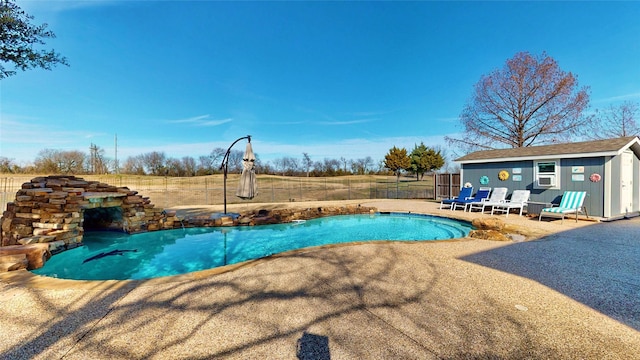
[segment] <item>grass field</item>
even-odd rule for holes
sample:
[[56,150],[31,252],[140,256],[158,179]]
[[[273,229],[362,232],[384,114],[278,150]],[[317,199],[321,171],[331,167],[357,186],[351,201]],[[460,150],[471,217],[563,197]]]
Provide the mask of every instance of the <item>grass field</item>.
[[[356,175],[337,177],[293,177],[266,175],[258,175],[258,195],[249,202],[260,203],[285,202],[293,201],[298,202],[308,201],[401,198],[435,199],[434,176],[425,176],[424,180],[416,181],[415,177],[411,178],[401,177],[399,182],[392,176]],[[97,181],[120,187],[127,187],[150,199],[155,205],[163,208],[182,205],[214,205],[223,203],[224,178],[222,174],[216,175],[193,177],[166,177],[123,175],[78,175],[86,180]],[[0,174],[0,204],[4,210],[7,202],[12,201],[24,182],[28,182],[39,175],[26,175]],[[226,182],[227,204],[247,202],[235,196],[240,174],[229,174]]]

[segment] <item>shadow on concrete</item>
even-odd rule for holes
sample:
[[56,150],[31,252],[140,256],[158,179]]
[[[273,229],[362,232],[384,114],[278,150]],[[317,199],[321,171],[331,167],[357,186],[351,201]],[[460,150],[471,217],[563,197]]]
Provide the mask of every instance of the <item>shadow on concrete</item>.
[[[416,243],[399,244],[379,243],[321,249],[300,252],[256,265],[251,268],[188,281],[169,282],[161,284],[142,281],[130,283],[126,286],[87,291],[16,288],[11,284],[0,287],[6,297],[0,311],[0,324],[5,336],[0,358],[15,359],[75,359],[98,358],[121,359],[156,358],[190,359],[249,358],[292,358],[309,359],[350,358],[409,358],[432,359],[452,354],[465,358],[522,358],[526,353],[545,357],[554,352],[543,344],[535,344],[535,331],[508,312],[498,311],[494,299],[488,294],[480,294],[473,307],[465,307],[466,299],[454,297],[455,291],[442,277],[450,273],[428,258],[429,248]],[[418,268],[399,260],[417,251],[425,251],[423,264]],[[36,304],[29,318],[14,309],[25,304],[13,292]],[[505,331],[516,335],[503,337]]]
[[590,307],[637,330],[640,330],[640,217],[610,222],[596,224],[551,235],[536,241],[524,242],[462,257],[463,260],[534,280]]
[[[549,323],[530,316],[505,304],[500,286],[513,278],[505,273],[520,275],[546,285],[636,329],[640,329],[639,262],[640,223],[640,219],[583,227],[536,241],[513,244],[459,258],[450,258],[439,253],[437,244],[413,243],[372,243],[311,249],[292,253],[225,273],[164,282],[138,281],[93,290],[63,289],[44,289],[0,282],[0,359],[133,359],[310,358],[485,359],[604,358],[631,358],[638,348],[637,343],[620,337],[618,332],[586,331],[576,335],[564,328],[558,332],[548,331]],[[470,269],[469,262],[500,270],[497,287],[484,285],[483,272]],[[450,247],[464,249],[473,242],[450,242]]]
[[331,360],[329,345],[329,338],[326,336],[309,333],[305,331],[302,336],[297,342],[297,349],[296,354],[298,359],[303,360]]

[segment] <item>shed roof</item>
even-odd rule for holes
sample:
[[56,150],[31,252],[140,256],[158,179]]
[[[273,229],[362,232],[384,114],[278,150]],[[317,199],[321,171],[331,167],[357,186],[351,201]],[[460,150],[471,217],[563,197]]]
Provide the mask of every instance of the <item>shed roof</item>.
[[610,139],[547,145],[516,148],[487,150],[474,152],[454,160],[462,164],[469,163],[474,163],[489,162],[493,160],[504,161],[533,160],[537,159],[560,158],[576,158],[585,157],[614,156],[619,154],[628,149],[630,149],[640,158],[640,140],[635,136]]

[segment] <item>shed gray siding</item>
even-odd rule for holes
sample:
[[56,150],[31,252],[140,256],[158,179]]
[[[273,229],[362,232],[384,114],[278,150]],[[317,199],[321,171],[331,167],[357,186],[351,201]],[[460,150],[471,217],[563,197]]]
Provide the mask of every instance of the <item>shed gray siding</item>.
[[[522,189],[523,190],[531,190],[533,181],[533,161],[515,161],[513,162],[491,162],[479,164],[465,164],[462,166],[463,172],[463,184],[467,182],[471,183],[475,189],[485,186],[496,187],[505,187],[509,189],[508,198],[514,190]],[[522,181],[513,181],[513,168],[521,168]],[[509,179],[502,181],[498,179],[498,173],[502,170],[507,170],[510,174]],[[480,178],[486,175],[489,179],[488,185],[480,185]]]
[[[585,191],[587,194],[584,203],[589,215],[604,217],[604,204],[605,198],[604,193],[608,174],[605,174],[605,157],[590,158],[573,158],[561,160],[561,190],[547,190],[540,195],[544,197],[546,202],[547,192],[551,192],[556,195],[554,203],[558,204],[564,191]],[[584,181],[572,181],[572,166],[584,166]],[[589,180],[590,174],[596,173],[601,175],[602,180],[598,182],[593,182]]]
[[[587,191],[587,197],[584,203],[590,215],[602,217],[604,213],[604,190],[607,177],[604,172],[605,157],[590,157],[588,158],[578,158],[560,159],[560,184],[559,189],[539,189],[534,186],[534,160],[503,162],[495,162],[462,164],[463,176],[463,183],[470,182],[476,189],[480,187],[480,177],[487,176],[490,180],[488,186],[493,187],[505,187],[509,188],[508,197],[512,194],[513,190],[522,189],[531,190],[530,200],[536,202],[542,202],[559,203],[564,191]],[[584,175],[584,181],[572,181],[572,166],[579,166],[584,167],[584,172],[579,175]],[[513,168],[521,168],[522,181],[513,181]],[[502,170],[507,170],[511,176],[505,181],[500,181],[497,174]],[[589,177],[593,172],[601,175],[603,180],[599,182],[590,182]],[[618,184],[619,182],[619,170],[618,172]]]

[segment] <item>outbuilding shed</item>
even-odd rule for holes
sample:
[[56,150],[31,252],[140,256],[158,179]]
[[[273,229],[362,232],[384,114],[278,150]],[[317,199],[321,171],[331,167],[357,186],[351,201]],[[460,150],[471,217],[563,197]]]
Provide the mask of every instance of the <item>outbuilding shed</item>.
[[613,139],[517,148],[477,151],[456,159],[461,166],[462,183],[471,183],[476,189],[482,186],[499,187],[507,187],[510,195],[514,190],[521,189],[530,190],[531,211],[534,204],[558,204],[564,191],[586,191],[587,195],[584,204],[589,215],[609,219],[640,215],[640,140],[636,137],[623,137]]

